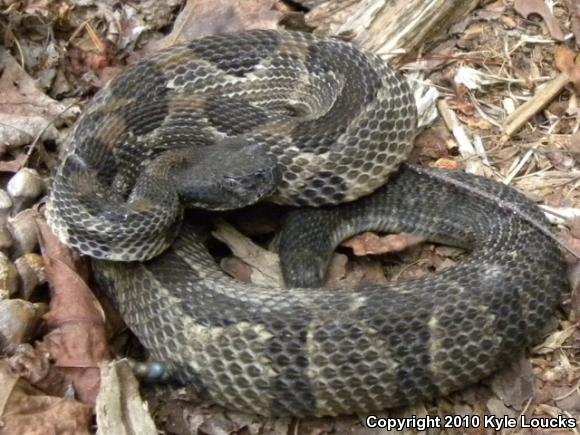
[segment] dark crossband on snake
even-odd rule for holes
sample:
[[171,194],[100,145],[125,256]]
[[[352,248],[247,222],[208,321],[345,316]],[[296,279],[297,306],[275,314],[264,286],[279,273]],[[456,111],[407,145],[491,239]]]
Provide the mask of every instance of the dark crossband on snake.
[[[47,211],[50,226],[63,242],[92,258],[96,276],[153,359],[163,362],[177,380],[208,399],[229,408],[269,415],[318,416],[367,412],[431,399],[473,384],[505,364],[517,351],[538,340],[568,286],[561,251],[554,241],[514,211],[430,175],[439,173],[514,205],[536,221],[547,225],[542,213],[529,199],[505,185],[465,173],[430,169],[423,174],[401,164],[410,152],[417,125],[415,102],[409,84],[377,57],[347,43],[298,32],[248,31],[206,37],[162,51],[125,71],[98,94],[77,123],[52,185]],[[422,279],[356,289],[331,290],[322,288],[332,250],[344,239],[365,230],[416,233],[432,241],[462,247],[470,253],[460,265]],[[187,218],[186,208],[220,211],[246,207],[261,200],[298,207],[290,213],[280,236],[280,253],[286,288],[266,288],[233,280],[218,267],[205,245],[209,227],[203,219]]]

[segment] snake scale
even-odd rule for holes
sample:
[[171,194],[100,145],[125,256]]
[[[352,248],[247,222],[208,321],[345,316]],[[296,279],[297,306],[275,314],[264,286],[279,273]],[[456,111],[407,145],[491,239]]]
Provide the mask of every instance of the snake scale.
[[[400,165],[411,149],[416,125],[416,110],[409,85],[377,57],[362,52],[347,43],[297,32],[247,31],[242,33],[210,36],[163,51],[128,69],[98,94],[77,123],[52,185],[47,210],[48,223],[63,242],[92,257],[97,279],[113,298],[123,317],[155,359],[163,361],[178,380],[217,403],[240,410],[273,415],[316,416],[372,411],[428,399],[457,390],[490,374],[522,348],[538,338],[567,287],[561,252],[552,240],[516,214],[488,200],[431,176],[436,170],[419,173]],[[345,238],[364,230],[418,233],[433,241],[463,247],[471,252],[464,263],[427,278],[348,291],[320,289],[332,250]],[[291,212],[280,236],[280,256],[288,289],[259,287],[234,280],[222,272],[206,247],[209,212],[183,212],[183,206],[222,211],[245,206],[264,199],[281,204],[307,206]],[[458,172],[441,171],[515,206],[539,222],[546,222],[536,206],[515,190],[495,182]]]

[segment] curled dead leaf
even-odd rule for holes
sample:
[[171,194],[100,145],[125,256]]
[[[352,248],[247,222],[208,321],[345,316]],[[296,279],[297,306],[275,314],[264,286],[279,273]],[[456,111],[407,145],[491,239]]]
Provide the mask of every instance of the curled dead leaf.
[[353,248],[353,253],[358,256],[388,254],[389,253],[402,251],[425,241],[423,237],[405,233],[393,235],[379,236],[375,233],[365,232],[350,239],[344,242],[342,246]]
[[563,47],[561,46],[556,48],[554,56],[555,58],[555,65],[558,70],[566,74],[571,82],[575,85],[577,89],[580,87],[580,67],[577,63],[578,56],[576,52],[568,47]]
[[45,395],[42,391],[30,385],[18,376],[14,375],[6,362],[0,362],[0,409],[2,424],[0,431],[7,434],[76,434],[80,435],[92,433],[92,411],[91,407],[74,400],[66,399],[59,397]]
[[178,43],[213,34],[253,29],[276,29],[283,15],[280,11],[275,10],[279,0],[188,0],[175,21],[172,32],[165,37],[148,45],[144,50],[149,53]]
[[[0,48],[0,93],[2,97],[0,103],[0,142],[5,147],[12,147],[29,144],[39,135],[43,139],[58,140],[59,132],[52,122],[65,112],[68,116],[72,112],[64,105],[49,97],[40,90],[36,82],[18,63],[7,50]],[[10,166],[5,166],[5,170],[14,168]]]
[[39,220],[38,225],[40,230],[46,277],[51,289],[50,310],[44,317],[50,331],[38,346],[53,356],[56,366],[61,367],[68,379],[72,382],[79,397],[84,402],[94,404],[99,386],[99,364],[111,357],[106,337],[104,313],[100,305],[83,278],[87,276],[86,270],[79,266],[79,260],[73,251],[61,244],[44,221]]
[[461,169],[461,164],[455,160],[450,159],[446,158],[439,158],[433,165],[433,167],[441,169],[452,170],[456,170]]
[[533,348],[533,352],[537,354],[547,354],[553,352],[562,347],[563,343],[569,338],[576,332],[578,328],[578,324],[573,324],[561,330],[558,330],[551,334],[540,344]]
[[54,396],[64,397],[70,388],[70,383],[58,369],[53,365],[49,354],[38,349],[29,344],[23,344],[17,348],[13,355],[9,358],[9,363],[13,373],[17,374],[34,386],[47,394]]
[[539,15],[544,21],[552,37],[559,41],[564,41],[565,36],[558,22],[553,15],[545,1],[546,0],[515,0],[514,4],[514,8],[522,17],[527,18],[533,14]]

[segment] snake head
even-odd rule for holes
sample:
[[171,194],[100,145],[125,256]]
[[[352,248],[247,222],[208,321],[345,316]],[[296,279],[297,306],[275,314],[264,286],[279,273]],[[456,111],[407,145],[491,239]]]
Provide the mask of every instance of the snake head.
[[245,207],[272,196],[277,190],[281,177],[276,158],[268,153],[266,147],[259,144],[249,143],[246,139],[230,140],[204,148],[204,156],[186,171],[181,170],[182,174],[176,182],[182,202],[186,205],[212,210],[227,210]]
[[238,208],[242,206],[253,204],[263,199],[273,195],[277,188],[280,177],[276,166],[252,171],[253,172],[249,173],[234,171],[223,176],[219,185],[221,200],[224,204],[229,204],[226,208]]

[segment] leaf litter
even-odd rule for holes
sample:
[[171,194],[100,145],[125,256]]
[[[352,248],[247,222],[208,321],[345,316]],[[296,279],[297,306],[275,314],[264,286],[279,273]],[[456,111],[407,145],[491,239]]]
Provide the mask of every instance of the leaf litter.
[[[513,185],[563,217],[558,222],[561,237],[580,247],[576,223],[580,212],[578,156],[577,46],[580,33],[578,5],[573,1],[505,1],[486,1],[442,36],[431,41],[418,57],[405,60],[404,70],[423,72],[445,97],[438,109],[443,119],[422,133],[413,160],[442,167],[465,168]],[[336,33],[361,0],[323,1],[228,1],[188,0],[178,12],[182,1],[122,3],[113,7],[110,2],[65,0],[59,1],[1,1],[0,26],[6,49],[0,52],[0,172],[11,173],[29,164],[46,175],[56,160],[48,158],[53,147],[60,147],[79,109],[106,81],[153,50],[203,34],[252,28],[278,28],[288,15],[304,14],[304,23],[320,34]],[[50,310],[35,337],[43,341],[13,348],[9,359],[0,361],[0,419],[21,433],[92,433],[93,405],[100,391],[109,392],[105,404],[116,403],[121,423],[135,417],[124,412],[133,406],[142,406],[128,370],[103,366],[110,357],[104,311],[90,292],[86,270],[58,248],[55,254],[49,236],[42,230],[48,279],[54,292],[51,299],[42,281],[29,296],[34,301],[50,300]],[[577,327],[580,308],[578,261],[569,258],[573,291],[562,303],[562,314],[554,319],[554,327],[528,354],[478,385],[437,401],[383,413],[392,416],[431,415],[475,415],[580,416],[580,334]],[[244,434],[333,433],[365,434],[378,432],[364,427],[360,416],[331,419],[268,419],[236,413],[201,402],[184,389],[167,386],[146,386],[143,391],[156,426],[167,433]],[[328,275],[328,287],[354,287],[422,276],[455,265],[462,253],[449,248],[421,245],[406,236],[368,234],[349,241],[333,257]],[[259,224],[247,219],[238,232],[225,221],[216,227],[217,237],[229,247],[217,257],[227,272],[244,281],[272,285],[281,281],[275,246],[280,215],[267,213]],[[38,248],[30,242],[15,255],[19,256]],[[125,328],[116,323],[115,337],[126,336]],[[7,259],[14,259],[15,250],[6,244]],[[136,401],[122,402],[127,390]],[[564,49],[555,42],[566,40]],[[528,433],[519,429],[508,433]]]

